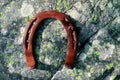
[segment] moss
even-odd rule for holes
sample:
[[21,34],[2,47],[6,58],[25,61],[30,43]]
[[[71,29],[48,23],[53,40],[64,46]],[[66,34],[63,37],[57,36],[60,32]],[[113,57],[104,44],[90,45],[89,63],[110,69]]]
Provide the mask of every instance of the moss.
[[12,55],[9,59],[8,64],[9,64],[13,65],[14,63],[14,55]]
[[98,45],[94,45],[89,48],[94,49],[98,47]]
[[0,80],[4,80],[1,78],[0,76]]
[[10,48],[14,49],[15,46],[13,45],[11,45]]
[[[68,6],[70,6],[68,1],[66,0],[56,0],[56,10],[60,11],[64,11],[70,7]],[[62,4],[62,8],[61,6]]]
[[77,76],[77,72],[76,68],[73,68],[73,72],[72,75],[73,77]]
[[55,0],[57,1],[56,4],[56,9],[59,11],[61,11],[60,4],[61,4],[61,0]]
[[29,20],[28,16],[27,18],[26,18],[23,20],[27,23]]
[[94,68],[91,68],[90,71],[90,73],[94,73]]
[[100,55],[101,54],[100,51],[94,51],[95,56],[96,55]]
[[78,69],[78,73],[80,73],[84,71],[82,69]]
[[58,52],[58,50],[56,48],[54,51],[54,54],[57,54]]
[[77,80],[83,80],[80,75],[79,77],[78,75]]
[[68,4],[67,0],[63,0],[63,5],[64,3],[65,8],[68,8],[69,4]]
[[36,49],[35,48],[35,53],[38,54],[40,53],[40,50]]
[[33,18],[34,15],[32,14],[28,17],[29,19],[29,20]]
[[14,0],[11,2],[11,6],[12,5],[16,2]]
[[2,12],[0,12],[0,17],[2,14]]
[[88,72],[84,72],[85,77],[88,78],[89,76],[88,77]]
[[2,16],[1,17],[3,20],[7,18],[6,15],[1,14]]
[[98,15],[93,14],[91,18],[93,23],[97,24],[99,22],[99,18]]
[[58,65],[59,64],[55,63],[54,66],[57,67]]
[[112,80],[115,80],[113,79],[117,76],[113,75],[111,76]]
[[111,69],[114,65],[114,63],[109,63],[111,64],[106,65],[107,69]]
[[7,56],[9,55],[5,54],[2,56],[7,59],[9,57]]
[[10,9],[12,7],[8,6],[7,9]]

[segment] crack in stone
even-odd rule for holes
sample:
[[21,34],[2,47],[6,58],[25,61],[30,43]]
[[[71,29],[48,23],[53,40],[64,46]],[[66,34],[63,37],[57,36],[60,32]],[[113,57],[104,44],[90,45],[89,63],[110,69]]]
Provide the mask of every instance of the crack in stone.
[[1,11],[3,9],[10,4],[11,4],[12,0],[11,0],[7,2],[1,6]]
[[104,25],[102,26],[106,26],[98,29],[96,29],[98,30],[91,35],[79,46],[78,47],[79,51],[78,49],[79,54],[77,55],[77,59],[79,57],[81,53],[84,49],[86,44],[88,44],[90,39],[99,32],[99,30],[103,29],[104,28],[108,26],[106,25],[108,25],[118,17],[115,17],[113,18]]

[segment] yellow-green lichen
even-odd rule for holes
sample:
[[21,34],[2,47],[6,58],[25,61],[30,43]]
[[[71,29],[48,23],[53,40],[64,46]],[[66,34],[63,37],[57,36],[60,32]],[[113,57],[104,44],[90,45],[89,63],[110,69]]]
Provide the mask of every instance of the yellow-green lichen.
[[66,8],[70,7],[69,6],[68,2],[66,1],[68,0],[62,0],[65,7]]
[[11,2],[11,6],[12,5],[16,2],[14,0]]
[[90,73],[94,73],[94,68],[91,68],[90,71]]
[[10,57],[8,63],[9,64],[13,65],[14,63],[14,55],[13,55],[11,56]]
[[61,4],[61,0],[55,0],[57,1],[56,5],[56,9],[59,11],[61,11],[60,4]]
[[0,76],[0,80],[4,80],[1,78]]
[[[56,10],[60,11],[64,11],[69,8],[70,5],[69,4],[67,0],[56,0]],[[62,5],[63,7],[64,8],[61,7]]]
[[101,54],[100,51],[94,51],[95,56],[96,55],[100,55]]
[[107,69],[111,69],[114,65],[114,63],[109,63],[111,64],[106,65]]
[[15,46],[13,45],[11,45],[10,48],[14,49]]
[[79,77],[78,75],[77,80],[83,80],[80,75]]
[[98,23],[99,19],[98,15],[93,14],[91,18],[93,23]]
[[73,68],[73,71],[72,76],[75,77],[78,75],[77,69],[75,68]]
[[1,17],[3,20],[7,18],[7,16],[2,14],[1,13]]

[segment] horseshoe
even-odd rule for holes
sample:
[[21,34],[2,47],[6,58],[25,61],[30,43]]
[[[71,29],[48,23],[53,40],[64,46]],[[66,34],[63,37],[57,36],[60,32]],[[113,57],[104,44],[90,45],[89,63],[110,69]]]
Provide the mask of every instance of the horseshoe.
[[36,29],[40,23],[42,21],[47,18],[53,18],[58,20],[61,21],[61,22],[63,25],[67,33],[68,42],[67,46],[68,45],[67,53],[65,61],[65,66],[70,69],[72,69],[74,65],[74,61],[77,48],[78,41],[77,37],[77,33],[76,32],[75,27],[69,17],[63,13],[51,10],[47,11],[44,11],[37,14],[31,19],[26,27],[23,39],[23,47],[25,55],[26,61],[26,62],[28,69],[32,69],[35,68],[35,60],[33,54],[33,40]]

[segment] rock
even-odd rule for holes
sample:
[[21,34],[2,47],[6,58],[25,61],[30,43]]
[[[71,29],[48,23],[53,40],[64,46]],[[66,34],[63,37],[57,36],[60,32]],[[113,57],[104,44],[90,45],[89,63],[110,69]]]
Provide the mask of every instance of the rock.
[[[106,80],[110,80],[112,75],[113,76],[120,72],[120,67],[119,63],[120,59],[120,23],[120,4],[119,0],[79,0],[42,0],[24,0],[26,1],[20,0],[0,0],[0,80],[36,80],[52,80],[61,80],[82,80],[80,79],[87,80],[95,80],[101,76],[101,74],[105,72],[107,67],[108,68],[113,67],[116,69],[115,70],[110,76],[106,74],[107,75]],[[76,27],[78,39],[78,49],[74,66],[75,67],[71,70],[62,67],[64,64],[65,59],[67,50],[67,34],[60,21],[58,21],[54,19],[48,19],[42,22],[37,30],[34,40],[33,52],[36,57],[35,58],[38,63],[35,69],[29,71],[29,70],[25,69],[26,67],[25,55],[23,51],[22,44],[25,27],[28,23],[27,23],[36,13],[44,11],[45,10],[56,10],[64,13],[70,16],[74,22],[74,24]]]
[[72,76],[70,75],[74,72],[72,70],[68,69],[65,67],[63,67],[63,69],[59,71],[57,71],[54,75],[51,80],[72,80]]
[[8,30],[3,28],[2,30],[1,28],[1,32],[3,35],[7,35],[8,31]]
[[86,54],[85,53],[81,53],[79,58],[81,59],[79,60],[85,60],[86,58]]
[[25,3],[23,2],[21,9],[21,16],[24,17],[30,16],[33,12],[34,10],[33,6],[31,4]]
[[111,76],[107,76],[104,80],[112,80]]

